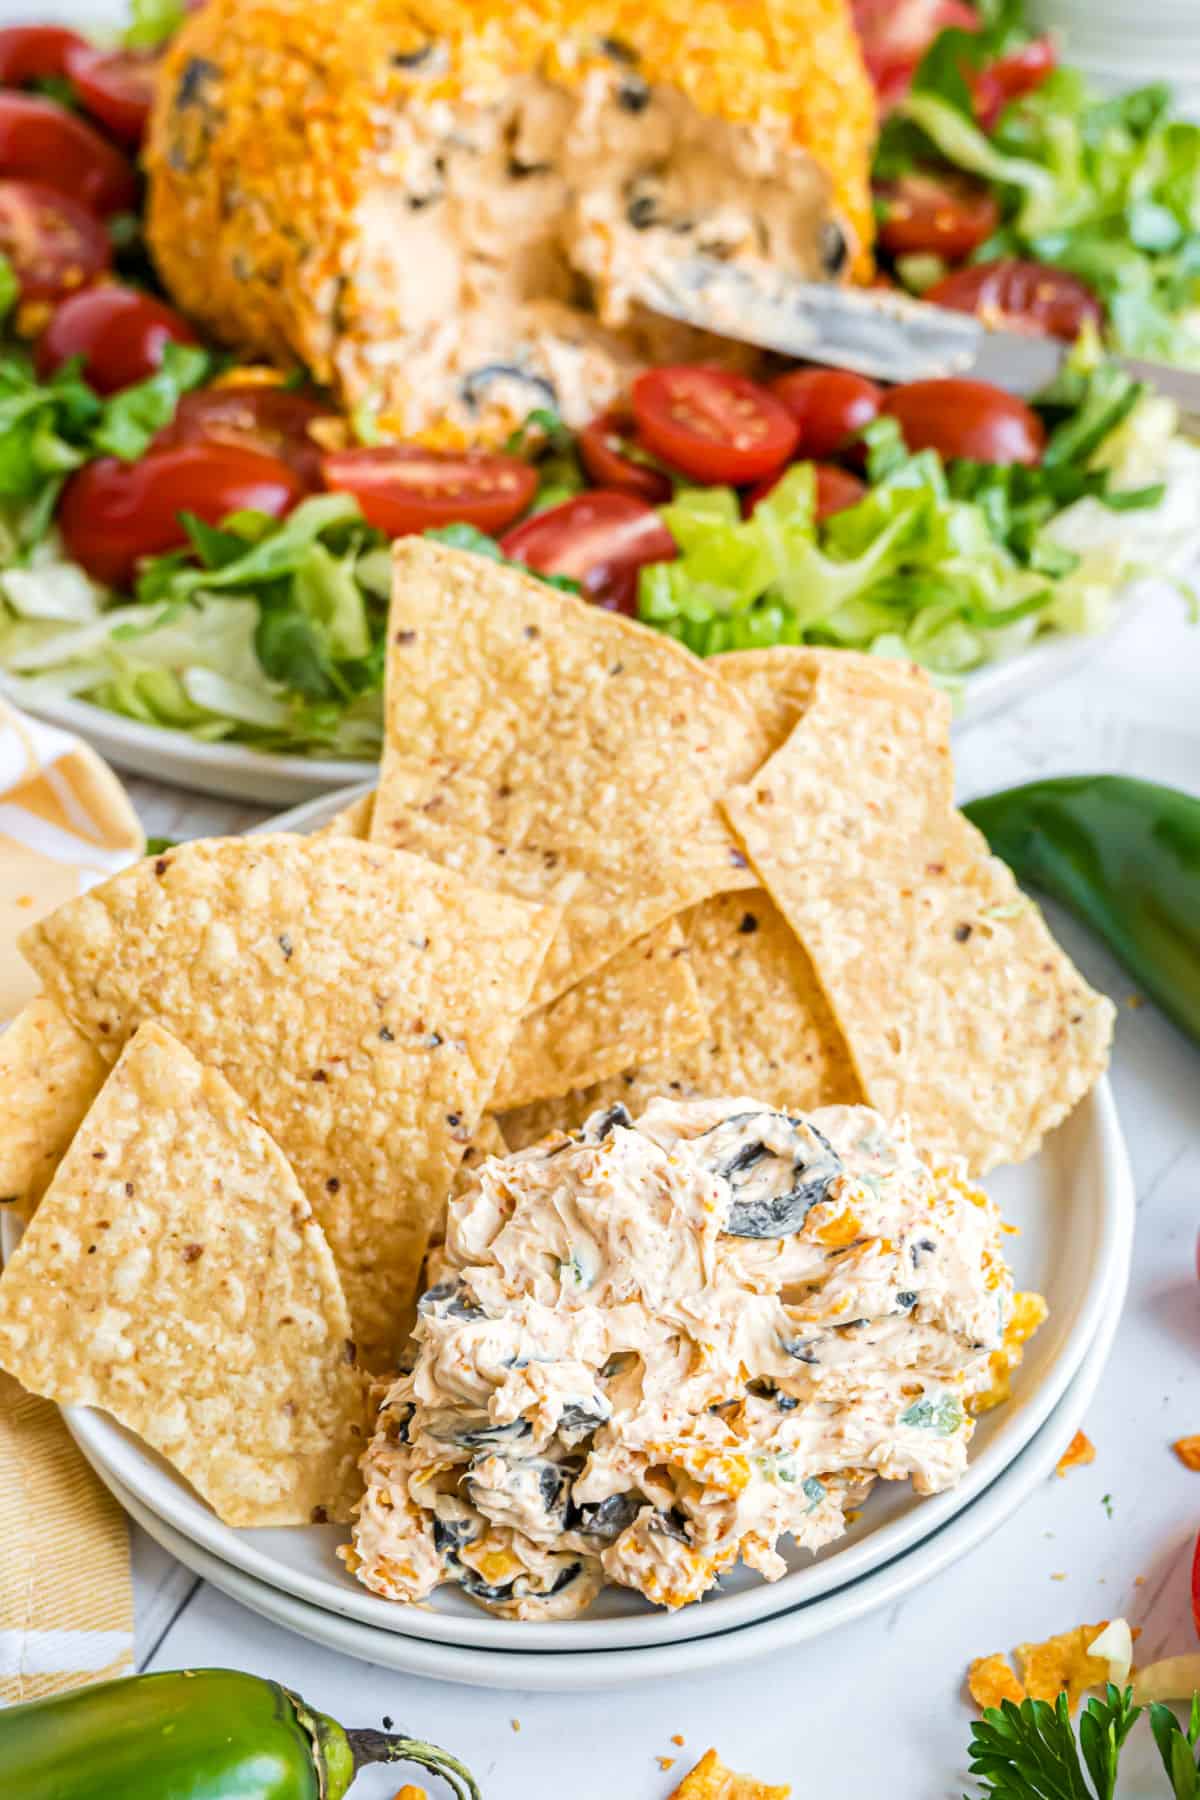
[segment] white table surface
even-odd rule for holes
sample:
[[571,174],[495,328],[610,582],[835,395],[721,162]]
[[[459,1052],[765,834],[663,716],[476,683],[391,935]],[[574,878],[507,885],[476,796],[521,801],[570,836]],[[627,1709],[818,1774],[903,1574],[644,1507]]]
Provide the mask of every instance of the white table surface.
[[[1200,1474],[1186,1472],[1169,1450],[1173,1438],[1200,1430],[1200,1289],[1192,1260],[1200,1209],[1200,1054],[1150,1007],[1129,1005],[1134,983],[1082,932],[1056,919],[1065,941],[1092,981],[1121,1002],[1114,1079],[1140,1196],[1135,1274],[1113,1358],[1086,1426],[1097,1448],[1096,1464],[1050,1480],[994,1537],[947,1573],[891,1608],[812,1645],[730,1673],[573,1698],[485,1691],[398,1676],[320,1649],[260,1619],[179,1568],[140,1533],[134,1533],[139,1665],[150,1670],[200,1664],[234,1665],[277,1677],[348,1724],[378,1724],[383,1716],[453,1748],[474,1767],[489,1800],[660,1800],[710,1742],[733,1767],[794,1786],[797,1800],[887,1795],[889,1800],[954,1800],[963,1793],[970,1710],[961,1684],[971,1657],[1122,1612],[1143,1627],[1139,1660],[1194,1646],[1187,1591],[1190,1546],[1200,1520]],[[1074,677],[960,736],[957,757],[962,798],[1043,774],[1117,770],[1200,790],[1200,627],[1186,624],[1181,605],[1166,598],[1132,621]],[[187,795],[147,780],[129,783],[149,832],[177,837],[238,830],[264,816],[260,811]],[[1129,1751],[1122,1800],[1160,1791],[1147,1733]],[[401,1783],[395,1769],[369,1771],[354,1789],[355,1800],[387,1800]],[[679,1758],[669,1775],[656,1759]]]

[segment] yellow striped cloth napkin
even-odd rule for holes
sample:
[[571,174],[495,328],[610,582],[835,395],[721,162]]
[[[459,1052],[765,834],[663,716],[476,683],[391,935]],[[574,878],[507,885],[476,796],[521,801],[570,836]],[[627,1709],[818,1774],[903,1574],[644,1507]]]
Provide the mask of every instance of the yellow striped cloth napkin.
[[[78,1452],[53,1404],[27,1394],[12,1378],[0,1371],[0,1702],[10,1703],[49,1695],[83,1683],[128,1673],[133,1665],[133,1611],[128,1539],[124,1514]],[[35,981],[16,949],[16,937],[32,921],[141,854],[145,841],[136,816],[117,779],[95,754],[69,734],[28,719],[0,700],[0,1021],[10,1018],[35,994]]]

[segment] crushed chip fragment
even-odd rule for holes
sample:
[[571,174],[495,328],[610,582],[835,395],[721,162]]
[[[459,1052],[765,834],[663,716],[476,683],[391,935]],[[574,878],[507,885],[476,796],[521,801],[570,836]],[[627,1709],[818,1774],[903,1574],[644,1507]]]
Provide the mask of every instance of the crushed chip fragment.
[[1056,1465],[1056,1472],[1059,1477],[1064,1477],[1071,1469],[1093,1463],[1096,1457],[1095,1447],[1084,1431],[1078,1430],[1074,1435],[1070,1443]]
[[1200,1470],[1200,1435],[1187,1435],[1175,1441],[1172,1447],[1178,1459],[1188,1469],[1194,1471]]
[[771,1785],[763,1783],[752,1777],[735,1773],[725,1766],[714,1749],[710,1748],[673,1791],[668,1800],[788,1800],[792,1792],[790,1785]]

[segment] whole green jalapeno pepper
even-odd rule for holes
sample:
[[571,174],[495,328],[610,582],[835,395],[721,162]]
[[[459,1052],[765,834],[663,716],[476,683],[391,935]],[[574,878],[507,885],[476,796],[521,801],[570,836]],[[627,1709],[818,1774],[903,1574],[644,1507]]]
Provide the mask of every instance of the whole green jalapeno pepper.
[[971,802],[963,809],[1018,878],[1054,897],[1094,929],[1152,998],[1190,1036],[1200,1043],[1200,797],[1134,778],[1104,775],[1061,778],[1030,783]]
[[469,1771],[455,1757],[431,1744],[383,1731],[346,1729],[276,1682],[233,1670],[201,1669],[149,1674],[73,1690],[63,1695],[0,1710],[0,1791],[16,1800],[342,1800],[360,1768],[373,1762],[411,1761],[443,1777],[457,1800],[479,1800],[479,1790]]

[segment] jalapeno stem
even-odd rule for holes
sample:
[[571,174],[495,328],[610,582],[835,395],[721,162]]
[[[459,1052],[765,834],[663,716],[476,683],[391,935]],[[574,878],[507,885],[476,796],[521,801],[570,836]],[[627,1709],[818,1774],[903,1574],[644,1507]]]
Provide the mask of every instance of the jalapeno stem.
[[345,1735],[352,1753],[355,1775],[362,1767],[372,1764],[408,1761],[441,1776],[458,1800],[481,1800],[480,1790],[469,1768],[446,1750],[427,1742],[370,1728],[346,1730]]

